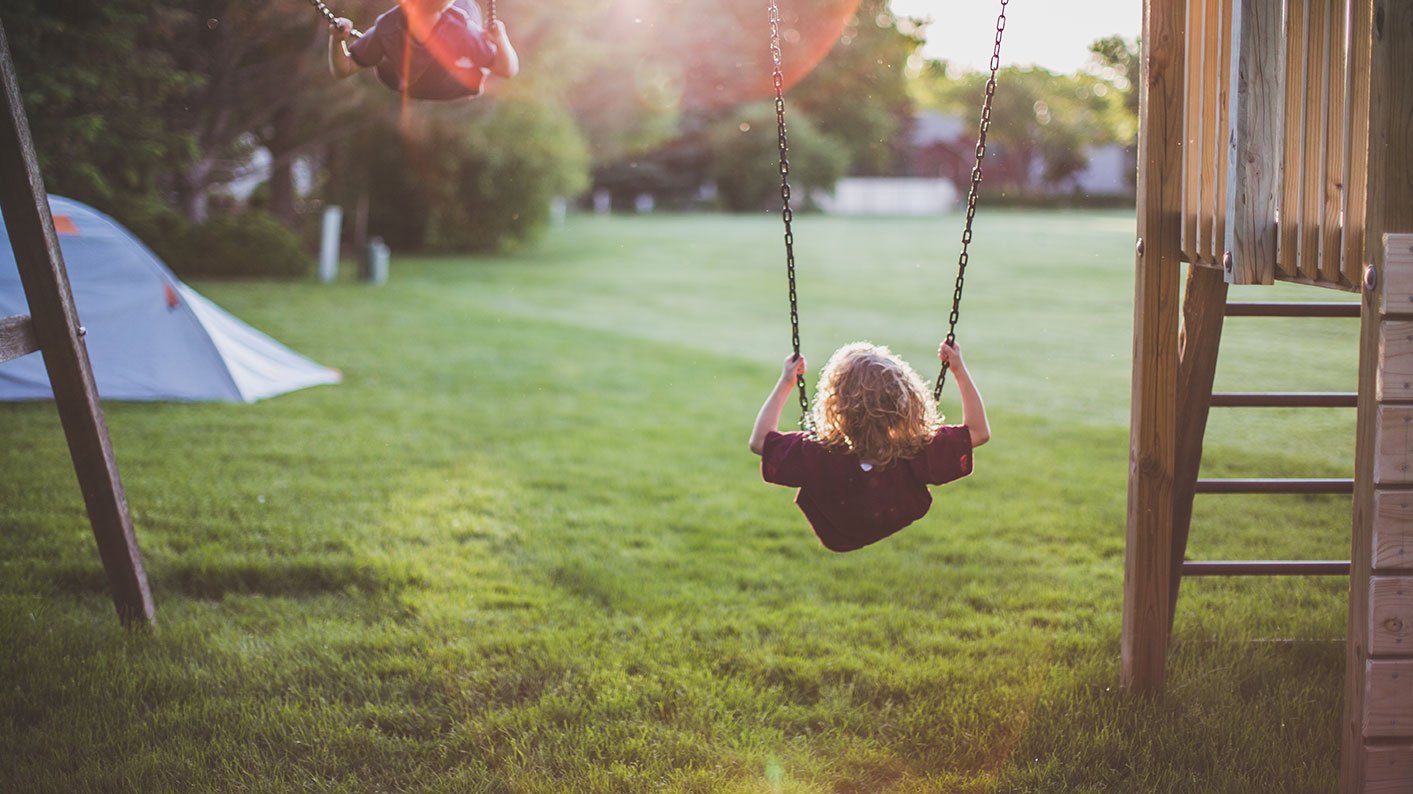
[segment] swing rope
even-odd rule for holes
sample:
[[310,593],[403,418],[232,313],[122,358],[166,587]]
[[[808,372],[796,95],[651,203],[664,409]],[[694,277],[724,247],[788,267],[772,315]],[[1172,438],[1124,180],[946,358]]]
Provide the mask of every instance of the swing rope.
[[[770,39],[778,139],[782,210],[793,353],[798,357],[800,353],[800,342],[795,260],[793,245],[791,194],[789,180],[788,142],[785,118],[784,87],[780,38],[780,15],[778,0],[769,0]],[[948,344],[955,342],[955,330],[960,317],[960,308],[969,256],[968,249],[973,237],[973,224],[976,212],[993,103],[997,83],[1002,42],[1007,20],[1006,12],[1009,0],[1000,0],[1000,9],[996,24],[993,50],[989,65],[990,74],[986,84],[975,150],[975,157],[967,199],[967,208],[946,339]],[[807,432],[813,432],[804,377],[797,376],[797,390],[801,412],[800,427]],[[934,388],[934,399],[940,400],[949,367],[943,364]]]
[[[789,181],[788,141],[785,118],[784,85],[780,36],[780,15],[778,0],[769,0],[770,48],[773,65],[773,79],[777,125],[781,185],[780,190],[788,282],[793,354],[798,358],[801,352],[792,225],[791,192]],[[803,375],[796,375],[796,383],[801,414],[799,425],[802,430],[812,433],[814,429],[809,414],[807,391]]]
[[[973,236],[973,223],[976,212],[993,102],[1000,63],[1000,54],[1006,22],[1006,11],[1009,0],[1000,0],[1000,10],[997,20],[993,51],[989,65],[990,75],[986,84],[975,152],[975,160],[971,175],[964,229],[961,240],[961,247],[946,340],[949,345],[955,341],[955,331],[960,315],[960,307],[965,280],[965,273],[969,260],[968,248]],[[943,363],[934,388],[934,399],[940,401],[949,366]]]
[[[308,0],[332,26],[336,23],[337,17],[322,0]],[[487,28],[497,20],[496,0],[487,0]],[[354,29],[350,35],[356,39],[364,36],[361,31]]]

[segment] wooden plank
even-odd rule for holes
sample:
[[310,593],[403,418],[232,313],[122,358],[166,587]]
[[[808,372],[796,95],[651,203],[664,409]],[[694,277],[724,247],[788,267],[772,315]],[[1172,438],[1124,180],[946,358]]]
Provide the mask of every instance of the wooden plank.
[[1379,489],[1375,491],[1372,519],[1372,568],[1384,570],[1413,570],[1413,491]]
[[1413,406],[1389,404],[1377,407],[1377,437],[1375,445],[1374,476],[1375,485],[1413,484]]
[[1179,351],[1172,534],[1172,566],[1168,619],[1170,628],[1174,619],[1181,582],[1182,566],[1189,534],[1195,489],[1200,470],[1202,452],[1225,313],[1228,285],[1221,272],[1191,265],[1184,292],[1183,321],[1179,339]]
[[1369,585],[1369,651],[1370,655],[1408,657],[1413,656],[1413,576],[1373,576]]
[[[1413,231],[1413,81],[1407,78],[1413,71],[1413,3],[1357,0],[1371,3],[1372,39],[1369,74],[1370,98],[1366,241],[1366,255],[1379,276],[1373,289],[1366,290],[1366,311],[1361,336],[1360,372],[1361,398],[1358,441],[1356,447],[1356,475],[1361,490],[1356,494],[1352,548],[1352,585],[1362,582],[1372,553],[1372,475],[1376,423],[1373,403],[1379,334],[1371,318],[1373,308],[1385,305],[1379,284],[1387,281],[1389,256],[1410,247],[1404,234]],[[1364,791],[1364,765],[1360,762],[1368,693],[1367,636],[1368,589],[1352,586],[1346,658],[1346,680],[1341,791],[1349,793]]]
[[1219,83],[1221,79],[1221,25],[1222,21],[1221,0],[1191,0],[1206,3],[1203,18],[1203,71],[1202,78],[1204,89],[1202,100],[1201,158],[1203,191],[1197,230],[1199,261],[1221,265],[1220,240],[1214,239],[1216,203],[1224,200],[1216,191],[1218,162],[1217,153],[1222,143],[1219,134]]
[[1304,161],[1299,212],[1300,235],[1297,243],[1301,276],[1320,281],[1319,258],[1319,227],[1323,206],[1323,190],[1325,179],[1324,139],[1326,106],[1325,101],[1326,78],[1324,72],[1328,65],[1329,33],[1323,22],[1328,16],[1328,7],[1333,0],[1307,0],[1310,27],[1307,48],[1308,63],[1306,76],[1304,100],[1305,113],[1302,128],[1302,148]]
[[1301,192],[1306,161],[1303,149],[1303,131],[1305,115],[1304,88],[1308,68],[1307,41],[1309,34],[1309,0],[1289,0],[1286,21],[1285,118],[1283,156],[1283,181],[1281,193],[1277,272],[1287,279],[1302,276],[1299,264],[1299,243]]
[[1413,320],[1386,320],[1381,323],[1379,359],[1379,371],[1377,385],[1377,399],[1382,402],[1395,401],[1413,401]]
[[1214,204],[1213,251],[1214,261],[1225,264],[1228,193],[1228,151],[1227,140],[1230,128],[1230,95],[1235,87],[1230,81],[1234,47],[1232,37],[1233,7],[1239,0],[1224,0],[1220,3],[1221,9],[1218,84],[1216,130],[1216,148],[1213,152],[1215,157],[1216,187],[1214,194]]
[[1346,169],[1348,186],[1343,238],[1345,278],[1351,284],[1359,285],[1366,260],[1367,189],[1368,179],[1370,91],[1369,76],[1372,41],[1372,3],[1368,0],[1350,0],[1349,30],[1349,50],[1346,61],[1347,94],[1346,113]]
[[1283,0],[1235,0],[1232,27],[1238,54],[1228,83],[1236,87],[1231,92],[1227,162],[1227,214],[1229,221],[1224,239],[1226,250],[1232,253],[1232,268],[1225,273],[1229,284],[1273,284],[1275,278],[1277,197],[1280,188],[1283,80],[1281,57],[1283,31]]
[[1184,0],[1149,0],[1144,7],[1142,97],[1140,112],[1137,250],[1128,504],[1121,651],[1121,686],[1132,692],[1154,693],[1162,689],[1169,632],[1167,614],[1170,592],[1178,336],[1181,173],[1182,116],[1179,110],[1182,94]]
[[4,30],[0,24],[0,187],[0,202],[17,265],[71,455],[117,611],[124,622],[152,622],[152,600],[84,344],[40,172]]
[[1203,35],[1206,4],[1200,0],[1187,4],[1187,16],[1185,40],[1188,49],[1184,64],[1184,143],[1182,155],[1183,186],[1182,203],[1181,250],[1186,261],[1195,263],[1201,261],[1198,249],[1197,230],[1203,191],[1202,175],[1204,162],[1202,157],[1203,101],[1205,86],[1202,78],[1203,72],[1204,42]]
[[1345,26],[1346,0],[1329,0],[1325,24],[1330,39],[1325,58],[1325,128],[1322,155],[1324,182],[1321,192],[1324,204],[1320,225],[1321,237],[1319,260],[1321,280],[1337,285],[1343,282],[1342,261],[1342,228],[1346,199],[1345,166],[1346,162],[1345,95],[1347,79],[1345,64],[1347,33]]
[[26,314],[0,318],[0,363],[27,355],[38,350],[38,343],[34,335],[31,319]]
[[1363,794],[1407,794],[1410,789],[1409,783],[1413,780],[1413,745],[1403,744],[1365,746],[1361,754],[1365,780]]
[[1394,738],[1413,737],[1413,659],[1371,659],[1366,662],[1365,675],[1363,729],[1363,738]]

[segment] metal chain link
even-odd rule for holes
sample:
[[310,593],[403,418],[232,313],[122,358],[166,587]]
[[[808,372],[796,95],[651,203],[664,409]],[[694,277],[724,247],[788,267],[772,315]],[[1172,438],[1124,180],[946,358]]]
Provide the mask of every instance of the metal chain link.
[[[310,3],[323,15],[330,25],[335,25],[338,18],[321,0],[309,0]],[[354,38],[361,38],[364,33],[354,28],[349,34]]]
[[497,20],[496,0],[487,0],[487,15],[488,17],[486,27],[488,30]]
[[[973,223],[976,212],[988,131],[1000,62],[1000,54],[1006,22],[1006,10],[1009,0],[1001,0],[992,55],[990,62],[990,75],[986,84],[969,191],[967,198],[967,209],[953,297],[946,342],[950,344],[955,341],[955,330],[958,323],[966,270],[969,260],[968,247],[973,237]],[[934,398],[940,400],[949,367],[943,363],[934,388]]]
[[[793,234],[792,229],[791,189],[789,183],[788,141],[785,118],[784,85],[780,29],[781,20],[778,0],[769,0],[770,40],[770,49],[773,66],[773,82],[775,98],[781,184],[780,190],[787,271],[792,347],[795,356],[799,357],[801,353]],[[804,375],[796,375],[796,383],[801,414],[799,426],[807,432],[814,432],[813,423],[810,416]]]

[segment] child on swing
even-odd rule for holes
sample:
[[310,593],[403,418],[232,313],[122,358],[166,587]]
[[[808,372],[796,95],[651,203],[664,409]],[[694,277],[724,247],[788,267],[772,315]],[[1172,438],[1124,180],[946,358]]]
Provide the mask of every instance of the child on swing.
[[837,350],[824,367],[812,411],[815,434],[777,432],[780,417],[799,376],[807,370],[803,357],[787,357],[779,380],[759,411],[750,439],[750,449],[762,458],[762,477],[767,482],[799,488],[796,502],[824,547],[837,552],[855,550],[889,536],[925,515],[932,501],[927,485],[941,485],[972,473],[972,450],[988,442],[991,435],[982,399],[967,370],[959,346],[943,342],[937,354],[953,375],[962,400],[963,424],[941,425],[934,397],[915,370],[885,347],[856,342]]
[[450,100],[480,95],[488,73],[505,78],[514,77],[519,71],[518,55],[509,42],[504,24],[497,19],[484,31],[478,21],[451,0],[398,0],[398,5],[378,17],[373,27],[350,43],[352,22],[339,17],[332,26],[329,50],[330,70],[341,80],[366,67],[375,67],[380,80],[388,87],[415,99]]

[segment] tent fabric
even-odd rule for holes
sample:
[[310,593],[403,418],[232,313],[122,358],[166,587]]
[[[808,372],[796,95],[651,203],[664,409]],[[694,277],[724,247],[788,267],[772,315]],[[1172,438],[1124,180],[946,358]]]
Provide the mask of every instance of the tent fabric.
[[[100,397],[117,400],[223,401],[247,403],[310,386],[341,382],[341,373],[308,360],[234,317],[180,281],[142,242],[107,215],[76,201],[50,195],[50,205],[66,267]],[[38,353],[0,364],[0,401],[53,399],[42,357]],[[0,316],[30,314],[7,233],[0,240]]]

